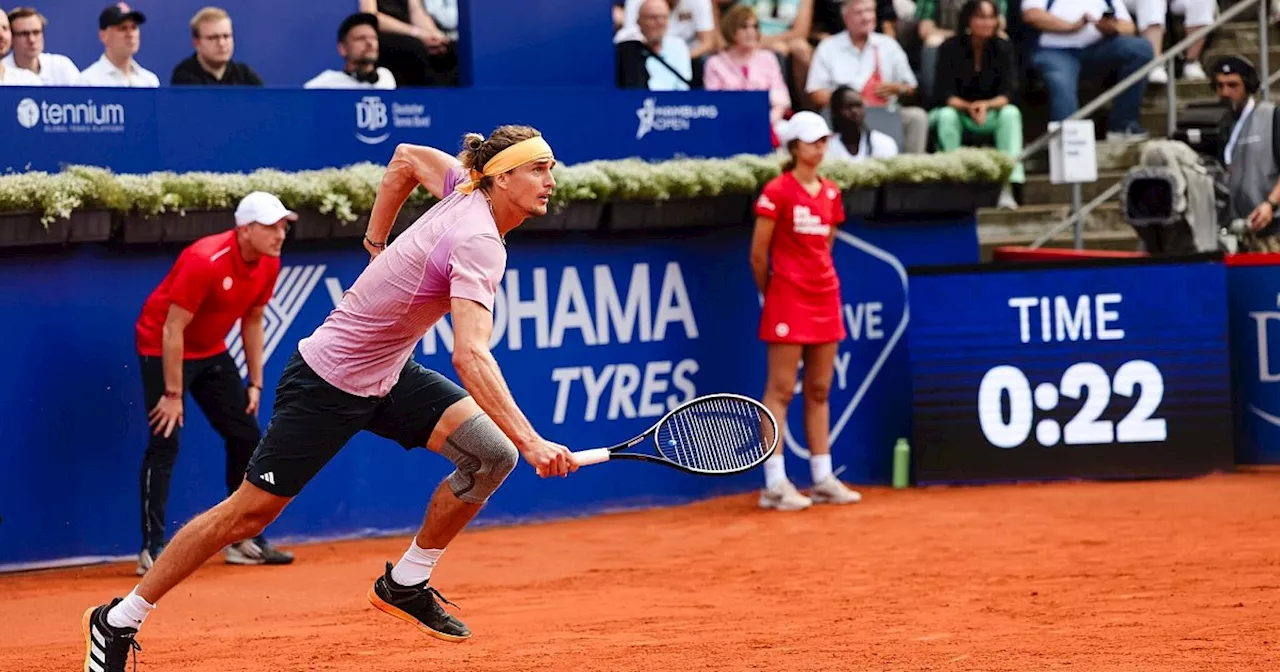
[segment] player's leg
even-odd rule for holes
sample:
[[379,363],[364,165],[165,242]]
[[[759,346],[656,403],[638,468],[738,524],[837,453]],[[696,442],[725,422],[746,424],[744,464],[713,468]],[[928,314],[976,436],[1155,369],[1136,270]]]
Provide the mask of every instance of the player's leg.
[[135,633],[158,600],[189,576],[220,549],[237,540],[257,536],[345,444],[371,421],[378,401],[348,394],[324,382],[296,353],[283,372],[277,390],[272,420],[247,469],[245,481],[228,499],[192,520],[179,532],[140,583],[127,597],[87,610],[83,622],[86,650],[86,667],[105,672],[123,672],[128,654],[135,648]]
[[[180,428],[175,425],[167,438],[162,430],[158,435],[150,425],[148,431],[148,442],[140,468],[139,481],[142,536],[142,544],[138,557],[136,573],[141,576],[148,571],[167,543],[167,503],[169,496],[171,478],[179,447]],[[140,356],[139,360],[144,396],[144,411],[149,414],[162,397],[165,387],[162,357]],[[184,385],[189,384],[190,367],[184,363]]]
[[[206,416],[212,426],[224,440],[226,452],[226,483],[228,495],[234,493],[242,482],[251,457],[261,438],[257,414],[247,413],[248,398],[247,391],[234,360],[229,353],[224,352],[206,360],[199,375],[190,384],[191,394]],[[266,540],[265,535],[260,534],[252,539],[236,540],[225,549],[227,563],[241,565],[282,565],[292,563],[294,555],[275,548]]]
[[[762,402],[773,414],[785,432],[787,411],[794,395],[803,346],[797,344],[769,343],[767,347],[767,379]],[[760,494],[759,505],[763,508],[787,511],[801,510],[809,506],[811,501],[797,490],[787,477],[785,470],[785,445],[780,443],[775,452],[764,464],[766,487]]]
[[390,562],[368,595],[376,608],[411,623],[433,637],[449,641],[460,641],[470,636],[469,628],[438,604],[442,597],[429,583],[433,569],[450,542],[470,522],[519,461],[515,447],[466,392],[445,377],[409,361],[391,395],[392,401],[381,410],[369,429],[380,435],[398,442],[407,449],[425,446],[453,461],[457,469],[435,489],[422,524],[408,550],[393,567]]
[[833,476],[829,442],[830,412],[829,397],[834,371],[834,363],[838,348],[838,342],[804,346],[804,373],[802,387],[805,433],[810,457],[811,473],[814,485],[809,495],[814,502],[846,504],[860,501],[860,494],[846,487]]

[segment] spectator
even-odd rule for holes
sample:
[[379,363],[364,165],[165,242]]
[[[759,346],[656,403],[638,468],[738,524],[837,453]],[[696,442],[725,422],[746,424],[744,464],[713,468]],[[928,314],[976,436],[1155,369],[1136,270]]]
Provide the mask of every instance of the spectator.
[[[359,0],[359,11],[376,15],[379,47],[378,66],[391,72],[399,87],[456,86],[458,79],[458,56],[456,39],[450,39],[440,28],[427,11],[423,0]],[[448,0],[454,9],[456,17],[456,0]]]
[[829,143],[825,160],[837,160],[850,161],[868,158],[888,158],[899,154],[899,148],[893,138],[877,130],[866,128],[865,123],[865,108],[860,93],[847,86],[840,86],[832,93],[829,114],[833,121],[834,141]]
[[782,56],[790,59],[791,73],[798,85],[802,86],[806,79],[814,51],[809,39],[814,26],[814,0],[740,0],[739,4],[746,5],[754,9],[760,24],[761,44]]
[[456,43],[458,39],[458,0],[424,0],[424,6],[427,13],[437,27],[451,43]]
[[[669,4],[669,18],[666,32],[668,36],[681,40],[690,54],[690,59],[695,60],[714,53],[721,47],[716,34],[715,12],[712,6],[711,0],[672,0]],[[638,34],[643,33],[642,18],[642,6],[647,4],[649,0],[625,0],[622,29],[615,35],[615,44],[640,39]]]
[[[1152,46],[1154,57],[1158,58],[1163,54],[1164,28],[1167,16],[1170,12],[1184,16],[1187,34],[1213,23],[1217,6],[1216,0],[1124,0],[1124,5],[1131,15],[1136,16],[1138,29]],[[1202,38],[1187,49],[1182,79],[1189,81],[1207,81],[1208,77],[1199,61],[1206,42]],[[1168,84],[1167,69],[1161,68],[1149,72],[1148,82],[1154,84]]]
[[[846,0],[814,0],[813,29],[810,37],[821,39],[845,30],[842,15],[842,7]],[[891,37],[897,37],[899,10],[895,7],[899,2],[909,6],[912,0],[874,0],[876,8],[876,31]]]
[[99,18],[99,37],[105,48],[104,55],[82,72],[77,82],[78,86],[99,87],[158,88],[160,84],[157,76],[137,63],[134,58],[140,47],[140,27],[146,20],[145,15],[122,1],[102,11]]
[[[4,60],[0,60],[0,86],[6,85],[19,86],[42,86],[39,77],[29,71],[7,65],[9,60],[7,56]],[[0,10],[0,55],[6,54],[12,44],[11,31],[9,20],[5,14]]]
[[171,77],[171,85],[230,85],[263,86],[261,78],[246,64],[233,61],[234,41],[232,23],[228,14],[220,8],[208,7],[202,9],[192,18],[190,25],[195,53],[176,66]]
[[[919,56],[918,73],[922,91],[928,96],[932,96],[936,88],[935,83],[938,64],[938,47],[944,42],[957,34],[958,30],[963,27],[959,17],[966,0],[920,0],[915,10],[916,32],[919,39]],[[1005,32],[1006,0],[997,0],[996,8],[999,19],[998,34],[1002,37],[1007,37]],[[946,100],[933,99],[928,102],[933,105],[945,106]],[[913,47],[907,47],[909,53]]]
[[656,91],[689,90],[692,86],[692,63],[690,53],[684,40],[667,34],[670,10],[666,0],[646,0],[639,10],[637,39],[625,40],[617,44],[618,85],[622,88],[638,88]]
[[[835,86],[846,85],[858,91],[865,105],[872,106],[896,105],[900,98],[916,93],[917,80],[900,45],[892,38],[871,31],[875,21],[875,0],[846,0],[842,14],[846,30],[823,39],[816,48],[806,87],[814,105],[820,108],[828,105]],[[921,153],[925,150],[928,126],[927,116],[923,108],[913,107],[899,107],[906,153]]]
[[1248,251],[1280,253],[1280,240],[1275,223],[1280,210],[1280,132],[1280,116],[1274,103],[1254,99],[1260,85],[1259,73],[1250,61],[1240,56],[1225,56],[1213,65],[1213,85],[1220,100],[1230,108],[1231,113],[1217,133],[1223,142],[1220,158],[1227,169],[1228,203],[1227,218],[1247,220],[1251,233],[1241,241],[1248,244]]
[[378,17],[370,13],[356,13],[345,18],[339,27],[337,49],[345,64],[343,70],[326,70],[307,82],[303,87],[309,89],[343,89],[368,88],[389,90],[397,87],[395,76],[385,67],[378,67],[379,49]]
[[[1103,0],[1055,0],[1049,9],[1047,0],[1023,0],[1023,19],[1026,24],[1041,32],[1032,60],[1041,73],[1050,95],[1050,121],[1062,121],[1078,110],[1077,92],[1081,68],[1087,69],[1091,78],[1103,78],[1114,72],[1121,81],[1151,61],[1153,53],[1149,42],[1135,36],[1135,27],[1124,4]],[[1108,141],[1133,141],[1147,139],[1148,133],[1139,125],[1139,113],[1146,82],[1139,81],[1115,98],[1110,115]]]
[[761,47],[760,24],[754,11],[747,5],[736,5],[726,12],[720,22],[721,35],[729,46],[725,50],[710,57],[706,62],[704,78],[705,88],[709,90],[769,90],[771,124],[775,124],[782,119],[792,106],[787,84],[783,78],[779,62],[774,53]]
[[[33,8],[21,7],[10,11],[8,17],[12,32],[13,49],[3,60],[3,67],[25,70],[35,74],[45,86],[75,86],[81,71],[67,56],[44,53],[44,35],[47,25],[47,19]],[[4,53],[4,48],[0,48],[0,53]]]
[[[938,151],[949,151],[962,145],[964,132],[983,135],[993,135],[997,149],[1017,160],[1023,149],[1022,117],[1019,108],[1012,103],[1017,91],[1017,64],[1014,45],[999,36],[999,15],[994,0],[967,0],[959,15],[959,25],[965,27],[961,34],[948,39],[939,49],[936,99],[943,105],[931,111],[930,120],[937,130]],[[1017,204],[1007,184],[1000,196],[999,207],[1016,210]],[[1025,181],[1022,164],[1017,162],[1009,182],[1019,185]]]

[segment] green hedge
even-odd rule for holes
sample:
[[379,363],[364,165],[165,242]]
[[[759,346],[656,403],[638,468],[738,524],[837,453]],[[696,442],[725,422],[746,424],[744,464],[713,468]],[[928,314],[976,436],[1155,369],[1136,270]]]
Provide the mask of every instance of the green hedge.
[[[115,174],[99,167],[71,166],[58,173],[30,172],[0,176],[0,213],[39,212],[46,225],[77,210],[109,210],[147,215],[190,210],[233,209],[242,196],[257,189],[277,194],[288,207],[331,214],[343,222],[352,222],[371,209],[384,168],[369,162],[340,168],[292,172],[264,169],[250,173],[160,172],[141,175]],[[551,201],[553,210],[568,202],[608,200],[662,200],[756,193],[766,181],[778,175],[783,155],[740,155],[724,159],[679,159],[651,163],[636,159],[597,161],[555,167],[558,184]],[[952,152],[823,164],[821,172],[845,189],[874,189],[886,183],[959,182],[1004,183],[1014,167],[1011,158],[990,148],[963,148]],[[409,205],[427,205],[436,199],[420,187],[410,197]]]

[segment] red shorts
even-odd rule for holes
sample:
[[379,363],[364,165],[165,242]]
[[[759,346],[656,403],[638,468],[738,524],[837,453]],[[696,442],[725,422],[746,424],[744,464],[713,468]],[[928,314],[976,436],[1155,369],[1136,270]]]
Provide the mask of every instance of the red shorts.
[[766,291],[759,329],[759,338],[767,343],[818,344],[840,342],[846,335],[841,315],[842,306],[839,286],[830,291],[817,293],[801,289],[789,283],[772,281]]

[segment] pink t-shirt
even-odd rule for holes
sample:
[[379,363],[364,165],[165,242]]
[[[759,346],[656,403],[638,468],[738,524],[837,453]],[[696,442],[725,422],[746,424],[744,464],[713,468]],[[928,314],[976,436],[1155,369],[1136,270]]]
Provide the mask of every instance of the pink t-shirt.
[[397,382],[401,371],[426,331],[449,311],[451,297],[474,300],[492,311],[494,299],[506,267],[506,250],[484,195],[478,190],[466,195],[452,190],[463,180],[464,170],[458,164],[448,171],[444,181],[445,197],[405,231],[368,265],[322,325],[297,345],[303,360],[322,378],[340,390],[359,396],[385,396]]

